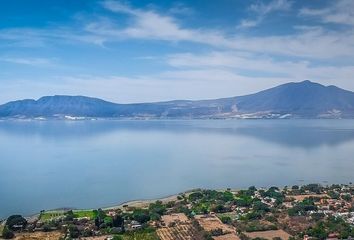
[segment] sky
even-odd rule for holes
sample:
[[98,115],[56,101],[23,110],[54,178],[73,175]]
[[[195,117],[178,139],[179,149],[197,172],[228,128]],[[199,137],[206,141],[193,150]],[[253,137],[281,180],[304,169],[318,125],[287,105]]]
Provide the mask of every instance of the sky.
[[149,102],[179,99],[207,99],[236,96],[252,93],[284,83],[309,80],[326,85],[334,85],[354,91],[354,1],[350,0],[195,0],[179,0],[175,1],[161,0],[152,1],[140,0],[122,1],[116,0],[54,0],[50,1],[34,0],[1,0],[0,8],[0,104],[8,101],[27,98],[36,99],[42,96],[53,95],[82,95],[96,97],[120,103]]

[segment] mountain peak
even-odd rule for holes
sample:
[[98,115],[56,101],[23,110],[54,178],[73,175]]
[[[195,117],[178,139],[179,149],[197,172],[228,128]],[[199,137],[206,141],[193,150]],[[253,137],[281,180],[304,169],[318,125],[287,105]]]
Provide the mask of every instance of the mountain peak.
[[325,86],[319,83],[314,82],[310,80],[305,80],[303,81],[295,83],[299,85],[310,86],[320,86],[325,87]]
[[74,96],[62,95],[46,96],[36,100],[26,100],[11,102],[0,106],[0,118],[28,118],[39,117],[54,118],[66,116],[113,118],[176,118],[178,119],[189,118],[280,118],[283,116],[290,116],[294,118],[354,118],[354,93],[332,86],[327,87],[309,80],[299,82],[293,82],[285,84],[250,95],[219,99],[192,101],[176,101],[151,103],[129,104],[117,104],[100,99],[82,96]]

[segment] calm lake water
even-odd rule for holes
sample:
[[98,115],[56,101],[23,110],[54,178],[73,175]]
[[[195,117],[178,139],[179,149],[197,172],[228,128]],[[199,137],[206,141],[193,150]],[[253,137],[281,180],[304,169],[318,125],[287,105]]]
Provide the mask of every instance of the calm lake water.
[[325,184],[330,183],[348,183],[354,180],[354,120],[192,120],[190,121],[87,121],[71,122],[67,121],[29,122],[0,121],[0,218],[17,213],[28,215],[39,211],[63,207],[86,208],[95,208],[113,205],[129,200],[157,198],[194,188],[240,188],[252,185],[261,186],[300,184],[314,182]]

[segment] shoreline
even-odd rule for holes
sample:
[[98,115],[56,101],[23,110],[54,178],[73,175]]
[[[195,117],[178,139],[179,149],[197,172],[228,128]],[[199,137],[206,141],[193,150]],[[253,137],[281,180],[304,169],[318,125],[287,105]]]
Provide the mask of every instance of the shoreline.
[[[165,203],[172,201],[176,201],[178,196],[183,195],[187,195],[194,192],[202,190],[208,190],[205,188],[196,188],[188,190],[181,192],[161,197],[148,199],[137,199],[124,201],[119,203],[108,206],[104,206],[95,208],[86,208],[66,207],[62,207],[46,210],[42,210],[47,213],[51,213],[67,211],[71,210],[76,211],[88,211],[100,209],[108,211],[110,210],[121,209],[126,205],[129,207],[141,208],[145,208],[149,206],[149,204],[153,203],[157,201],[161,201]],[[242,189],[240,188],[222,188],[218,189],[211,189],[218,191],[224,191],[228,190],[234,193]],[[26,218],[31,219],[40,217],[41,211],[32,214],[22,215]],[[0,218],[0,222],[4,221],[8,218],[6,217]],[[278,188],[282,190],[284,186]],[[262,188],[264,187],[259,187]]]
[[[104,207],[92,208],[86,208],[88,209],[82,208],[77,208],[65,207],[47,210],[43,211],[47,213],[55,212],[72,210],[75,211],[85,211],[96,210],[100,208],[103,210],[112,210],[116,209],[123,208],[123,206],[128,205],[129,207],[133,207],[140,208],[147,207],[148,205],[157,201],[161,201],[164,203],[177,200],[177,197],[183,194],[187,194],[200,190],[204,190],[200,188],[195,188],[197,189],[193,189],[178,193],[161,197],[160,198],[144,199],[138,199],[125,201],[114,205]],[[39,217],[41,213],[39,213],[41,212],[26,216],[26,218],[32,218]]]

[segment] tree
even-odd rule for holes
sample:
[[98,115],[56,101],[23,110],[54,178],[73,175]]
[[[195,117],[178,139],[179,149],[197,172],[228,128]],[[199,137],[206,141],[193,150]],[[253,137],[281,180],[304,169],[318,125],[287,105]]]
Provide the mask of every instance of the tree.
[[100,220],[99,217],[96,217],[94,221],[95,221],[95,226],[98,227],[99,227],[101,223],[100,224]]
[[258,211],[262,211],[269,212],[270,210],[268,206],[269,205],[267,205],[260,201],[255,201],[253,204],[253,210]]
[[222,215],[221,220],[224,224],[231,224],[232,222],[232,221],[231,217],[227,216],[223,216]]
[[9,217],[6,222],[6,227],[7,225],[10,230],[15,230],[15,226],[22,226],[24,228],[27,224],[27,220],[20,215],[13,215]]
[[149,221],[150,219],[149,211],[144,209],[136,209],[133,211],[132,218],[140,223],[145,223]]
[[162,215],[164,214],[166,210],[166,206],[160,201],[156,201],[155,203],[151,203],[149,206],[149,211],[155,213],[160,214],[158,215]]
[[104,222],[106,226],[112,227],[113,225],[113,221],[112,217],[108,216],[104,218],[103,221]]
[[74,225],[70,225],[69,228],[69,233],[71,238],[78,238],[80,236],[80,232],[78,228],[76,228],[78,227]]
[[223,213],[228,211],[230,209],[227,209],[224,205],[220,204],[218,204],[212,208],[212,211],[218,213]]
[[191,193],[189,196],[189,200],[191,201],[195,201],[200,199],[203,198],[203,194],[200,192],[193,192],[195,193]]
[[73,212],[74,211],[70,210],[66,212],[65,215],[65,220],[68,221],[73,221],[74,217],[75,217]]
[[124,219],[119,215],[117,215],[113,217],[113,226],[115,227],[119,227],[123,228],[124,226]]
[[343,196],[342,194],[342,199],[348,202],[351,202],[352,200],[352,196],[349,194],[344,194]]
[[5,239],[10,239],[14,238],[15,235],[14,234],[7,226],[5,226],[2,233],[2,237]]
[[234,200],[234,196],[233,193],[230,192],[230,191],[227,191],[223,192],[223,193],[221,201],[222,200],[225,202],[229,202]]

